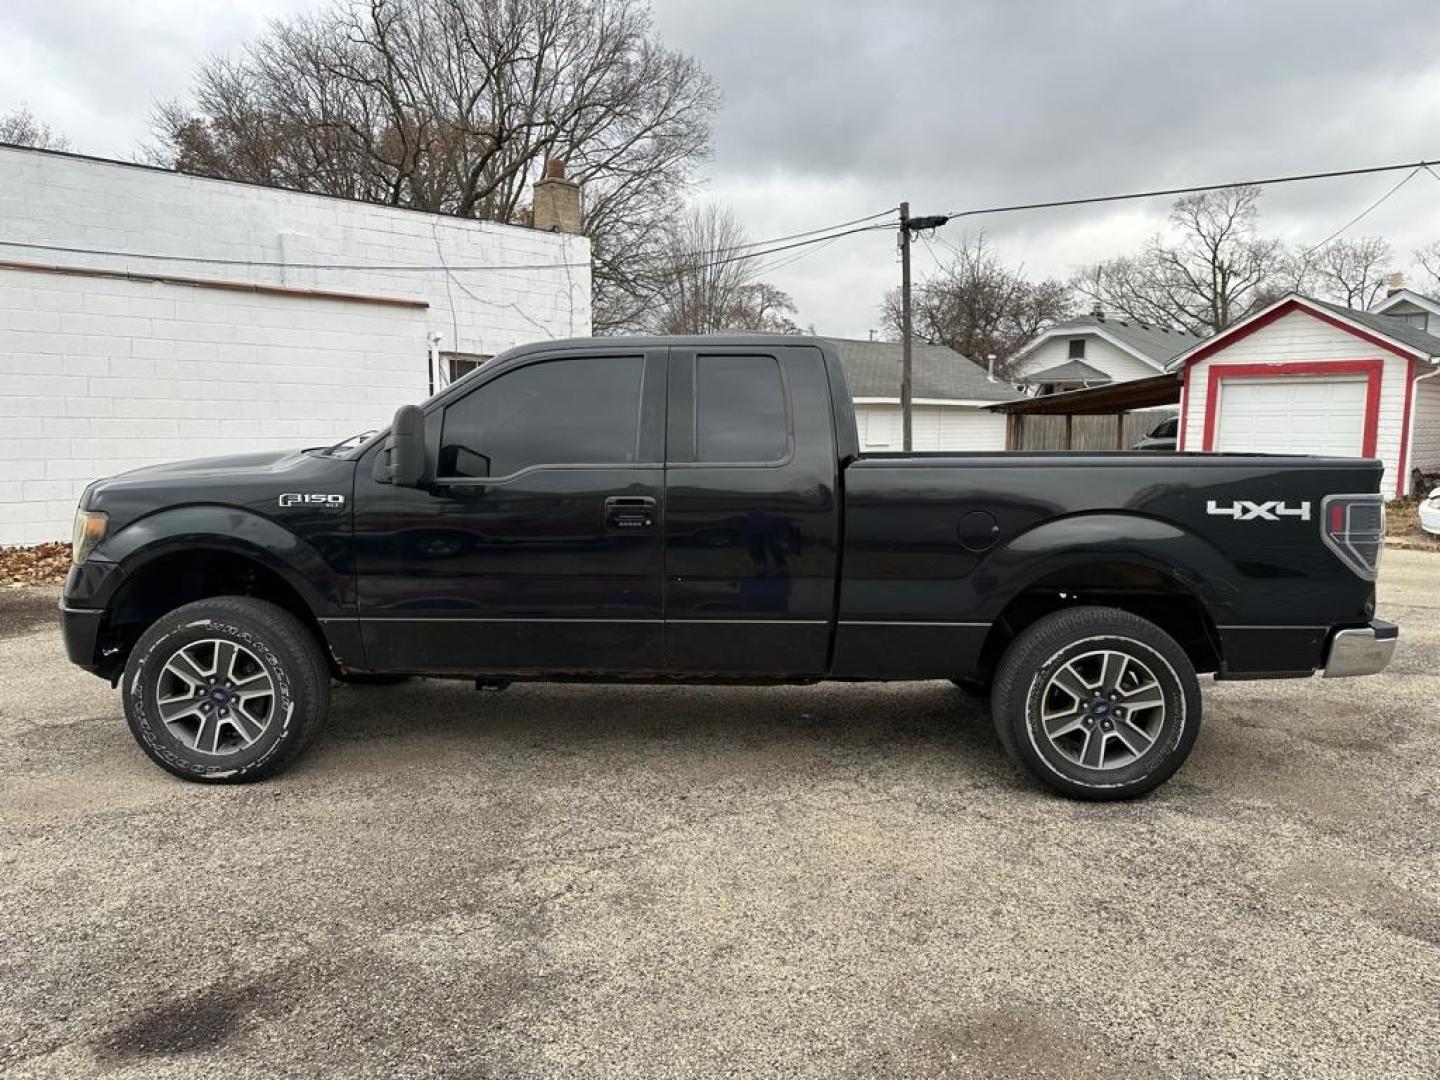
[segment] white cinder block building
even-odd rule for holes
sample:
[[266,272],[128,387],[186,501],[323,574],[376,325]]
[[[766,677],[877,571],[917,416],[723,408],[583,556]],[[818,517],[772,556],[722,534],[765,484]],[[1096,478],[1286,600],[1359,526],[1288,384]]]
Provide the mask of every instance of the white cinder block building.
[[545,229],[576,227],[579,191],[560,177],[540,181],[536,230],[467,220],[70,155],[0,146],[0,461],[0,545],[65,539],[78,496],[90,479],[163,460],[279,447],[327,444],[386,422],[396,406],[426,397],[433,385],[516,343],[590,333],[590,243],[582,236]]
[[1413,469],[1432,472],[1440,469],[1440,338],[1394,315],[1359,311],[1293,294],[1231,326],[1176,358],[1175,367],[1183,369],[1180,450],[1291,453],[1375,457],[1386,466],[1380,491],[1390,498],[1409,494]]

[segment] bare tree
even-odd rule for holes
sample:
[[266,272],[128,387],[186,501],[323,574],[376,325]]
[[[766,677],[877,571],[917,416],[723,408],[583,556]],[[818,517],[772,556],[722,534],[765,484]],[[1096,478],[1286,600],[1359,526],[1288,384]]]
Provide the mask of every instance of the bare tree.
[[704,334],[731,331],[795,332],[797,328],[790,317],[797,311],[789,295],[772,285],[756,281],[757,259],[746,256],[747,235],[731,210],[715,203],[690,207],[665,227],[663,245],[650,280],[649,316],[645,328],[657,333],[682,334]]
[[1366,237],[1353,240],[1336,239],[1301,256],[1310,270],[1307,276],[1316,295],[1362,311],[1368,309],[1384,292],[1387,278],[1394,269],[1393,253],[1387,241],[1379,237]]
[[1174,204],[1170,217],[1172,236],[1153,236],[1138,256],[1117,258],[1085,268],[1074,280],[1075,290],[1108,310],[1143,323],[1183,327],[1199,335],[1215,333],[1252,311],[1261,298],[1272,294],[1277,279],[1287,271],[1287,255],[1279,240],[1259,237],[1256,228],[1260,187],[1241,186],[1184,196]]
[[37,120],[26,105],[22,105],[0,117],[0,143],[51,150],[67,150],[71,147],[68,139],[56,133],[46,124]]
[[1416,262],[1429,278],[1422,287],[1422,291],[1427,295],[1434,297],[1440,296],[1440,241],[1436,241],[1413,252]]
[[708,153],[711,117],[718,104],[717,90],[695,61],[658,43],[643,0],[341,0],[327,12],[273,22],[268,32],[230,58],[206,60],[198,67],[194,102],[163,104],[155,115],[152,157],[179,170],[277,185],[444,213],[515,223],[527,222],[529,189],[548,157],[565,160],[570,177],[585,185],[585,229],[594,245],[597,332],[635,324],[644,313],[646,293],[639,280],[657,251],[656,224],[674,212],[693,166]]
[[[952,260],[915,288],[912,300],[912,322],[916,336],[930,343],[943,344],[980,363],[993,352],[1000,360],[996,370],[1004,376],[1009,358],[1043,327],[1066,317],[1072,310],[1071,290],[1064,283],[1052,280],[1031,283],[1020,270],[1007,267],[982,234],[963,239]],[[899,290],[892,290],[885,298],[881,319],[888,336],[899,338],[901,322]]]

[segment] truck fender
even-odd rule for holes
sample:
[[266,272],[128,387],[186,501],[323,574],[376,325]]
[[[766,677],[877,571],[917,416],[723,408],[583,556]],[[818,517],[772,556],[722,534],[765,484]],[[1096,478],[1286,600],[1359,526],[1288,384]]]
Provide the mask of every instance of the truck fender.
[[1103,512],[1078,514],[1049,520],[1016,536],[990,554],[976,570],[976,592],[987,618],[996,619],[1014,598],[1043,579],[1063,570],[1101,563],[1130,565],[1153,570],[1171,579],[1195,595],[1215,623],[1225,623],[1241,588],[1236,570],[1230,559],[1206,539],[1169,521],[1136,513]]
[[[139,519],[105,540],[95,551],[96,557],[119,565],[124,579],[157,558],[183,551],[204,550],[226,552],[258,562],[288,583],[316,616],[353,614],[353,578],[336,572],[312,545],[275,522],[246,509],[230,505],[194,504],[166,509]],[[97,606],[110,597],[96,597]]]

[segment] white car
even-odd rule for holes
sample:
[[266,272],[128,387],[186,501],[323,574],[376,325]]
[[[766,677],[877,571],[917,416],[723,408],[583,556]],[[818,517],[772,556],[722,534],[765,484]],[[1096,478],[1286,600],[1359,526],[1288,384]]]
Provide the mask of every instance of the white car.
[[1440,535],[1440,486],[1431,491],[1426,499],[1420,504],[1418,512],[1420,525],[1423,530],[1431,534]]

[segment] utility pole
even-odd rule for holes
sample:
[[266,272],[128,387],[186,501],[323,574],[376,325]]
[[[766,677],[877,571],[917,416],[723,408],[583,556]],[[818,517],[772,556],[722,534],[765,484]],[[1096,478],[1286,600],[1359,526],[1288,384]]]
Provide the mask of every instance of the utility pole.
[[900,235],[899,240],[902,268],[901,326],[902,336],[902,365],[900,394],[902,413],[903,437],[903,450],[908,453],[912,450],[913,388],[911,290],[910,248],[911,244],[909,205],[908,201],[902,201],[899,209],[900,219]]
[[911,218],[908,201],[901,203],[899,209],[900,247],[902,268],[901,305],[902,359],[901,398],[904,452],[913,450],[913,383],[911,273],[910,261],[911,235],[915,231],[938,228],[950,220],[946,214]]

